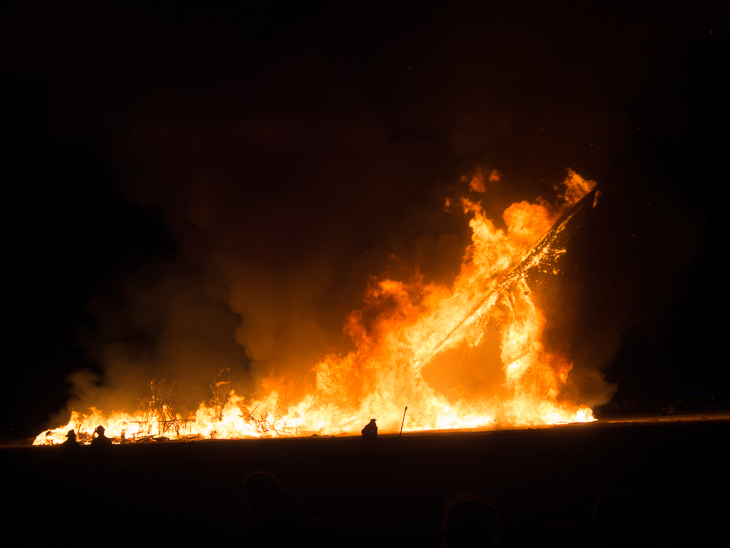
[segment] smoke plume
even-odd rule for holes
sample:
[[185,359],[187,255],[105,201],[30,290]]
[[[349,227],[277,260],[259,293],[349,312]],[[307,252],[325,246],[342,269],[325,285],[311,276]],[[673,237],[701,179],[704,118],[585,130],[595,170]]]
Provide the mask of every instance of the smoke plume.
[[[176,252],[106,282],[89,305],[98,327],[83,334],[82,343],[102,369],[100,375],[76,374],[71,406],[130,407],[155,377],[175,381],[174,395],[187,411],[209,396],[210,384],[228,374],[240,394],[257,395],[273,380],[287,384],[285,399],[292,402],[312,388],[315,364],[328,354],[346,352],[352,343],[342,330],[349,312],[358,308],[370,278],[384,273],[405,280],[418,271],[426,280],[448,285],[456,275],[471,234],[465,216],[443,208],[445,199],[471,193],[497,225],[506,206],[524,200],[555,200],[555,187],[569,167],[600,184],[603,198],[562,259],[553,298],[562,312],[549,316],[546,344],[567,354],[574,363],[564,397],[594,405],[611,394],[599,371],[615,353],[622,331],[668,309],[697,246],[698,216],[651,166],[626,156],[626,136],[633,124],[632,105],[647,103],[680,78],[672,54],[682,45],[669,30],[647,44],[645,28],[624,29],[624,16],[610,10],[591,12],[588,22],[569,9],[547,15],[542,8],[519,14],[473,6],[468,10],[453,9],[362,13],[347,6],[291,15],[285,24],[261,14],[262,31],[251,23],[240,36],[225,16],[200,22],[201,40],[186,31],[196,14],[182,14],[157,34],[157,19],[100,9],[91,25],[66,21],[79,40],[60,39],[59,59],[73,59],[61,79],[46,58],[21,47],[17,63],[41,67],[59,81],[59,131],[101,136],[108,145],[118,193],[139,206],[159,211],[177,244]],[[681,107],[663,95],[667,124],[682,125]],[[672,28],[671,13],[648,9],[652,26]],[[70,32],[59,26],[37,35],[38,40]],[[108,29],[129,28],[122,40]],[[109,51],[103,64],[93,51]],[[90,73],[95,74],[94,86],[84,85]],[[542,24],[549,15],[561,24]],[[479,375],[465,368],[455,375]]]

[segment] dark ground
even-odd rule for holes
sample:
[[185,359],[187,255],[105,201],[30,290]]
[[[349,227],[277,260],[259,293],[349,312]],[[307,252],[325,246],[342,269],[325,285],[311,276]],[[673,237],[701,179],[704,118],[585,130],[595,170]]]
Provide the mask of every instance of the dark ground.
[[620,487],[634,494],[641,505],[641,526],[648,536],[644,546],[715,546],[726,530],[728,474],[727,451],[730,421],[726,419],[683,421],[668,419],[638,422],[603,422],[540,429],[486,432],[381,436],[372,448],[356,437],[172,442],[114,446],[109,459],[95,459],[89,447],[82,447],[78,458],[68,457],[60,447],[5,447],[0,450],[2,476],[4,544],[55,543],[102,545],[174,545],[221,546],[234,535],[242,535],[250,521],[240,492],[244,475],[257,470],[269,470],[301,503],[307,516],[330,516],[346,529],[353,546],[438,546],[440,539],[440,513],[446,500],[465,489],[489,498],[503,514],[498,536],[503,547],[528,547],[535,530],[560,521],[574,525],[588,540],[591,534],[591,508],[599,492]]

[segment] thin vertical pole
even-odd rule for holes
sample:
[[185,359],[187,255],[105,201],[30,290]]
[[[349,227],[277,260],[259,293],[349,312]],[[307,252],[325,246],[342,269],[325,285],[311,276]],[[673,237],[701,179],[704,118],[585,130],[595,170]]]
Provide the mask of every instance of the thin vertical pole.
[[399,435],[400,438],[402,434],[405,417],[407,411],[407,407],[406,405],[404,412],[402,423]]

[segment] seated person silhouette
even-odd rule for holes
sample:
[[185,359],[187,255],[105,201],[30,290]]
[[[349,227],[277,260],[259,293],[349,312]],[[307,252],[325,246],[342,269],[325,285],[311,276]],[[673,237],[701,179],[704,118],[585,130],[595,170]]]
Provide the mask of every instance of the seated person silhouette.
[[103,426],[99,425],[94,431],[94,435],[91,442],[91,446],[97,448],[107,447],[111,447],[112,443],[111,439],[105,436],[105,430]]
[[377,438],[378,428],[376,423],[376,419],[373,418],[361,431],[363,438],[372,439]]
[[73,449],[80,448],[80,446],[76,438],[75,431],[72,429],[67,432],[66,437],[66,441],[62,443],[62,446]]
[[81,446],[77,440],[76,434],[74,430],[69,430],[66,435],[66,440],[60,446],[60,452],[64,455],[63,462],[67,465],[74,465],[78,464],[78,459],[82,452]]
[[444,533],[441,548],[473,548],[480,547],[487,548],[494,545],[499,511],[488,501],[480,497],[464,492],[447,502],[444,512],[442,525]]
[[295,533],[301,524],[302,518],[302,510],[301,506],[291,493],[283,489],[276,477],[268,471],[261,471],[250,474],[245,478],[243,488],[243,496],[245,504],[254,518],[253,522],[245,533],[245,539],[244,546],[257,547],[266,547],[291,546]]

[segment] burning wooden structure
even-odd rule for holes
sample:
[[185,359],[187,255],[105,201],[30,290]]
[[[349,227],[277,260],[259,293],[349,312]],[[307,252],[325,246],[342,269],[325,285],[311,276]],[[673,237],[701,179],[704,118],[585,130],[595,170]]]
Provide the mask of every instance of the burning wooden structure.
[[[150,393],[136,413],[103,413],[93,408],[88,415],[74,413],[69,424],[38,436],[35,443],[59,443],[68,429],[90,432],[101,423],[113,437],[129,439],[196,436],[207,438],[259,437],[321,433],[355,433],[372,417],[378,417],[381,432],[399,432],[403,407],[409,406],[408,430],[426,430],[531,425],[593,420],[590,408],[580,402],[560,400],[560,390],[566,383],[573,363],[564,355],[547,349],[541,341],[546,319],[535,302],[548,292],[567,242],[598,198],[594,183],[569,170],[558,207],[544,201],[515,203],[503,212],[504,229],[488,218],[480,204],[465,197],[458,204],[469,217],[473,240],[464,252],[461,270],[451,286],[426,283],[417,271],[413,278],[405,281],[374,277],[365,295],[362,309],[350,313],[343,330],[353,341],[354,351],[327,356],[313,368],[315,379],[306,395],[293,403],[286,395],[286,385],[272,385],[263,397],[248,402],[231,390],[227,381],[219,380],[210,386],[213,398],[201,403],[194,415],[184,418],[176,411],[176,403],[164,381],[152,381]],[[489,370],[492,380],[477,387],[476,396],[466,397],[460,392],[442,394],[425,378],[448,375],[453,361],[473,360],[475,368]],[[130,424],[138,426],[135,434],[128,433]],[[491,354],[479,350],[486,345],[492,348]]]

